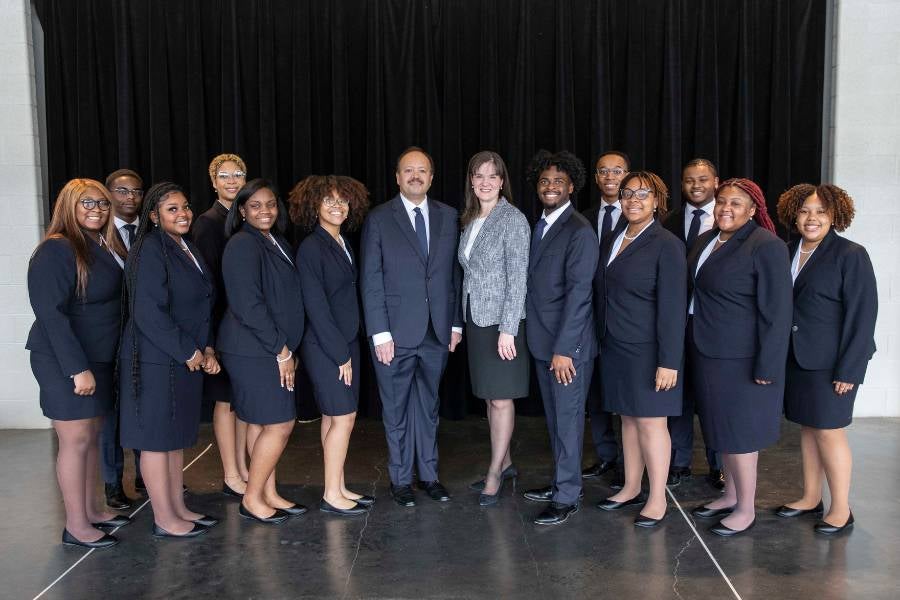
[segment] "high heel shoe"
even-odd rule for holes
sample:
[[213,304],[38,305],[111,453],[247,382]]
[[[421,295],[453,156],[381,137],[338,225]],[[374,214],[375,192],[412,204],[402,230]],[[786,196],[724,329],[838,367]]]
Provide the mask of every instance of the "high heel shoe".
[[288,513],[280,509],[275,509],[275,512],[270,517],[260,517],[255,515],[244,507],[242,502],[239,507],[239,515],[244,518],[265,524],[280,524],[287,520],[289,517]]
[[846,530],[853,526],[855,521],[851,510],[847,521],[841,526],[832,525],[823,520],[819,521],[814,527],[814,532],[826,535],[833,535]]
[[193,538],[205,533],[209,530],[209,527],[195,522],[191,530],[183,534],[177,534],[171,533],[162,528],[154,522],[152,530],[152,536],[159,538],[165,538],[169,537],[174,538]]
[[123,527],[133,522],[131,518],[123,515],[119,515],[105,521],[90,523],[93,527],[101,529],[113,529]]
[[109,534],[104,534],[102,537],[95,541],[89,542],[81,541],[76,538],[64,528],[62,535],[62,543],[65,545],[77,546],[89,548],[107,548],[115,545],[119,543],[119,539]]
[[504,483],[504,479],[501,477],[497,490],[494,494],[487,494],[482,491],[479,496],[478,504],[482,507],[488,507],[497,505],[499,502],[499,498],[503,488]]
[[802,509],[794,508],[784,505],[780,506],[775,512],[777,516],[785,518],[791,518],[807,514],[814,514],[818,516],[822,515],[824,511],[824,506],[821,500],[813,509]]
[[[512,479],[518,477],[519,473],[515,465],[511,464],[501,472],[501,480]],[[469,488],[474,491],[482,491],[485,486],[485,480],[482,479],[469,485]]]

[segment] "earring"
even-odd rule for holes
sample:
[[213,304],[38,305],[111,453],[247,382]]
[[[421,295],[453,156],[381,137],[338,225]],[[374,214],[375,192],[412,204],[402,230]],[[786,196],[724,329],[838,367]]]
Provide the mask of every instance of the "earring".
[[154,227],[157,228],[159,227],[159,223],[158,222],[154,222]]

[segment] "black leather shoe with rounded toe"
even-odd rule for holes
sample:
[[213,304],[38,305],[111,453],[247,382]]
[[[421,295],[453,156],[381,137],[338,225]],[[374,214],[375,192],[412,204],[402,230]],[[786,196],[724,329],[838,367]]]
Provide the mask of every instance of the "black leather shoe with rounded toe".
[[244,518],[265,524],[280,524],[287,520],[290,516],[285,511],[278,509],[269,517],[260,517],[253,514],[243,506],[242,502],[239,507],[239,515]]
[[171,533],[160,527],[154,522],[152,532],[152,536],[160,538],[193,538],[205,533],[209,530],[209,527],[194,522],[193,528],[189,531],[183,534],[177,534]]
[[97,540],[90,542],[85,542],[77,539],[64,528],[62,535],[62,542],[64,545],[77,546],[89,548],[95,548],[99,549],[111,547],[119,543],[119,539],[109,534],[105,534]]
[[814,532],[826,535],[834,535],[842,532],[852,527],[855,521],[851,510],[847,521],[846,521],[844,525],[838,526],[830,524],[823,520],[819,521],[814,527]]
[[343,509],[333,506],[324,499],[321,499],[319,506],[319,511],[327,513],[342,516],[359,516],[367,513],[369,509],[358,502],[353,506],[347,509]]
[[775,514],[780,517],[787,518],[791,518],[808,514],[814,514],[817,516],[821,516],[824,511],[824,506],[821,500],[813,509],[802,509],[794,508],[783,505],[776,509]]

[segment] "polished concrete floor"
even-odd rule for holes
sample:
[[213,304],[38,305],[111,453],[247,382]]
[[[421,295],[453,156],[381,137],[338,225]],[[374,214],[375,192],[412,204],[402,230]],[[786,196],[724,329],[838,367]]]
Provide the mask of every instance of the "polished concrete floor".
[[[564,525],[541,528],[530,522],[541,507],[523,499],[518,491],[547,483],[551,468],[545,426],[540,418],[518,418],[513,455],[521,473],[515,492],[507,485],[498,508],[480,509],[467,486],[486,467],[487,423],[472,417],[465,421],[440,424],[441,476],[454,498],[450,503],[436,504],[420,494],[417,508],[400,508],[390,500],[385,466],[386,452],[380,421],[360,420],[351,443],[347,474],[351,489],[379,496],[370,516],[345,519],[314,511],[278,527],[260,526],[239,518],[236,501],[220,494],[221,472],[215,445],[185,471],[191,507],[224,520],[206,535],[190,541],[151,538],[152,513],[149,504],[136,513],[136,522],[116,533],[123,542],[115,548],[91,552],[58,544],[65,517],[54,474],[55,441],[53,431],[0,431],[0,453],[4,465],[0,488],[0,598],[86,598],[527,598],[732,598],[875,599],[900,597],[900,419],[859,419],[849,429],[855,462],[852,502],[857,524],[850,533],[831,539],[812,533],[813,517],[783,521],[769,510],[799,494],[799,429],[785,423],[781,444],[761,454],[757,526],[750,534],[726,540],[707,533],[708,523],[696,523],[696,533],[673,501],[663,527],[645,531],[631,525],[635,510],[604,514],[593,505],[609,493],[604,481],[589,481],[583,508]],[[279,472],[282,494],[315,508],[322,494],[322,472],[317,423],[303,423],[296,428]],[[700,476],[672,490],[685,512],[714,493]],[[185,452],[187,462],[205,451],[212,440],[211,429],[204,425],[198,446]],[[126,473],[126,486],[131,494],[132,473]],[[697,472],[706,472],[697,454]]]

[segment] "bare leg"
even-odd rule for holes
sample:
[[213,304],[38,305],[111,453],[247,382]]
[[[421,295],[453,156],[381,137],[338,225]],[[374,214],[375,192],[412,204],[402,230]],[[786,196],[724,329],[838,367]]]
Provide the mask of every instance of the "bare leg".
[[87,516],[92,523],[105,521],[116,517],[114,513],[104,510],[105,502],[101,502],[101,497],[98,493],[99,453],[99,437],[103,424],[104,417],[97,417],[90,420],[93,433],[92,441],[88,446],[85,458],[85,507]]
[[78,540],[86,542],[98,541],[105,534],[93,527],[87,513],[85,486],[88,449],[92,442],[97,444],[97,434],[90,418],[70,421],[51,421],[59,439],[59,447],[57,459],[57,477],[65,506],[66,518],[65,528]]
[[815,430],[815,436],[828,484],[831,497],[831,503],[828,512],[823,519],[831,525],[842,526],[847,522],[850,514],[849,497],[852,469],[852,455],[846,435],[845,429],[839,429]]
[[712,509],[718,509],[731,507],[737,505],[737,492],[733,473],[735,468],[731,463],[731,457],[735,456],[723,452],[719,454],[722,462],[725,487],[721,496],[703,506],[707,508]]
[[491,438],[491,462],[485,482],[484,494],[495,495],[500,485],[500,478],[502,470],[511,464],[510,453],[510,445],[515,423],[515,410],[513,400],[509,399],[488,400],[488,413],[491,415],[489,419]]
[[251,446],[251,460],[249,472],[250,476],[242,505],[254,515],[265,518],[273,516],[275,508],[288,506],[292,504],[279,497],[275,489],[275,467],[286,445],[294,424],[293,420],[282,423],[262,426],[250,425],[248,429],[248,441]]
[[354,425],[356,413],[352,413],[348,415],[329,416],[330,426],[323,442],[325,482],[324,499],[335,508],[348,509],[355,506],[355,501],[343,496],[342,489],[343,485],[343,472],[351,433]]
[[171,503],[177,515],[182,519],[189,521],[193,521],[200,518],[205,515],[191,511],[187,508],[184,500],[183,485],[183,450],[177,450],[168,452],[168,458],[170,485]]
[[758,452],[741,454],[729,454],[728,468],[734,483],[737,501],[734,512],[722,519],[721,523],[732,529],[739,530],[744,530],[756,519],[755,506],[755,498],[757,475]]
[[235,447],[237,467],[241,478],[245,485],[249,477],[248,464],[248,449],[249,449],[247,436],[248,430],[248,424],[235,416]]
[[243,493],[246,486],[238,468],[236,441],[235,413],[231,411],[230,403],[217,401],[214,408],[213,419],[213,427],[223,469],[223,478],[226,484],[238,493]]
[[646,465],[649,482],[649,497],[640,514],[658,520],[664,516],[667,508],[666,491],[666,484],[671,454],[671,442],[668,430],[666,417],[635,418],[640,442],[641,454]]
[[143,451],[141,455],[141,470],[153,510],[154,522],[160,527],[170,533],[180,535],[190,532],[193,528],[194,524],[179,515],[173,500],[176,493],[180,499],[182,493],[181,484],[176,488],[171,476],[169,452]]
[[608,499],[613,501],[620,502],[630,500],[640,494],[644,468],[644,459],[642,455],[639,439],[637,420],[633,417],[621,416],[625,479],[625,483],[623,488]]
[[822,499],[822,484],[824,471],[815,429],[804,426],[801,429],[801,448],[803,483],[803,497],[786,505],[790,508],[808,510],[814,508]]

